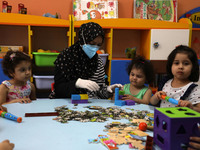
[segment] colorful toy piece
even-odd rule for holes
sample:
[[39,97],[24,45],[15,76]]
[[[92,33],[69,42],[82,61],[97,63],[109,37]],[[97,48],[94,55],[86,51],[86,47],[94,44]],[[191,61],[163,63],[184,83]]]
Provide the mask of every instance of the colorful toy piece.
[[163,150],[175,149],[176,150],[180,150],[184,149],[180,146],[184,145],[188,145],[190,136],[199,136],[200,138],[200,132],[198,127],[200,123],[200,113],[197,112],[189,108],[185,107],[173,107],[169,108],[155,108],[154,113],[154,139],[153,141]]
[[86,94],[72,94],[71,96],[71,100],[72,104],[79,104],[84,103],[88,103],[88,95]]
[[115,88],[115,105],[120,106],[129,105],[127,106],[135,105],[135,101],[131,100],[121,100],[123,96],[125,93],[124,91],[120,90],[118,89],[120,88]]
[[147,129],[147,124],[145,122],[141,122],[139,125],[139,129],[142,131],[146,131]]
[[115,145],[117,145],[116,142],[115,142],[111,139],[107,138],[109,137],[105,135],[98,135],[98,137],[101,143],[105,146],[110,150],[118,149],[119,148]]
[[171,98],[165,95],[160,96],[163,97],[161,98],[173,104],[178,105],[178,100]]
[[2,116],[4,118],[11,119],[9,120],[18,121],[16,122],[21,123],[22,122],[22,118],[21,117],[17,117],[14,115],[13,114],[2,111],[0,111],[0,116]]

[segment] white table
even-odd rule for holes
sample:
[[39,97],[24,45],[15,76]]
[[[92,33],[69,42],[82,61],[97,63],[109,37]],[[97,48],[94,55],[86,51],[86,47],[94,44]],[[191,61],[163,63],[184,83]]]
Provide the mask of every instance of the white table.
[[[101,144],[89,144],[87,139],[93,139],[97,138],[99,134],[107,135],[107,133],[103,131],[105,129],[105,125],[114,121],[115,120],[110,119],[104,123],[92,122],[84,123],[76,121],[70,121],[65,124],[52,120],[56,116],[40,117],[24,117],[26,113],[51,112],[55,112],[54,108],[59,106],[66,105],[70,109],[78,111],[90,110],[82,106],[100,106],[107,107],[114,106],[114,103],[109,100],[88,100],[93,103],[83,104],[78,104],[77,109],[73,109],[74,106],[69,99],[39,99],[28,104],[23,104],[17,103],[5,105],[10,113],[19,117],[22,117],[22,122],[20,123],[13,121],[0,117],[0,141],[8,139],[15,144],[15,150],[104,150],[108,149]],[[141,105],[129,106],[123,106],[120,108],[124,109],[128,107],[133,108],[139,110],[147,110],[152,113],[154,109],[152,106],[139,104]],[[120,150],[130,150],[127,145],[118,145]],[[116,120],[124,123],[128,123],[128,120],[122,119],[124,120]],[[148,132],[151,137],[153,134],[152,132]]]

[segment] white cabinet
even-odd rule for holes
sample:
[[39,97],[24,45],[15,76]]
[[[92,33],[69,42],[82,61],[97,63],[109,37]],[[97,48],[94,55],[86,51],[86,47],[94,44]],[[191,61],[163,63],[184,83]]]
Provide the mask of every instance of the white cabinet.
[[[189,29],[151,29],[151,34],[150,51],[150,60],[167,60],[167,58],[170,53],[176,46],[181,45],[189,45]],[[158,42],[159,46],[156,48],[153,44],[157,42]]]

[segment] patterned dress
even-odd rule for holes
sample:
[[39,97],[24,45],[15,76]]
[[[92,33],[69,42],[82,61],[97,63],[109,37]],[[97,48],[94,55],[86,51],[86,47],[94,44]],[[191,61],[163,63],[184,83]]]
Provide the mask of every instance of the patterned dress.
[[31,93],[31,88],[30,81],[27,81],[27,84],[23,86],[15,86],[11,84],[8,80],[6,80],[1,83],[4,85],[9,89],[7,97],[6,102],[9,102],[15,99],[29,98],[29,97]]

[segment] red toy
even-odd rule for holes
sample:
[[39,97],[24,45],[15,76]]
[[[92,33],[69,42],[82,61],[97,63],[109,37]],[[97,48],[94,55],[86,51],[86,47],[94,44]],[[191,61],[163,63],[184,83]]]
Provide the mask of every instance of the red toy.
[[143,131],[146,131],[147,129],[147,124],[145,122],[141,122],[139,125],[139,129]]

